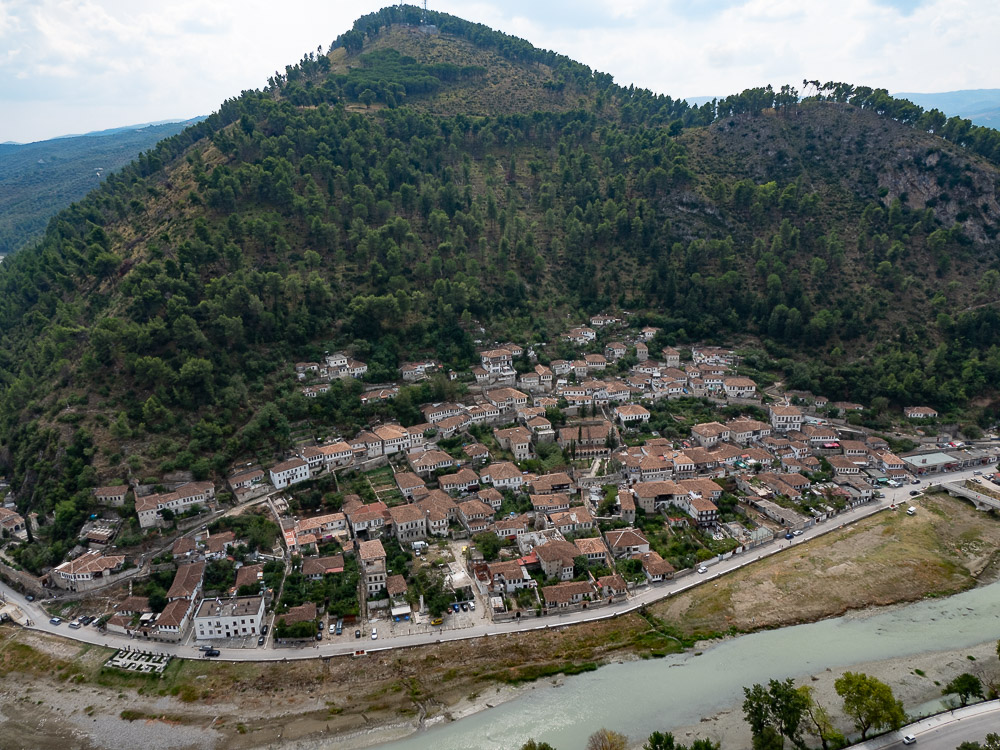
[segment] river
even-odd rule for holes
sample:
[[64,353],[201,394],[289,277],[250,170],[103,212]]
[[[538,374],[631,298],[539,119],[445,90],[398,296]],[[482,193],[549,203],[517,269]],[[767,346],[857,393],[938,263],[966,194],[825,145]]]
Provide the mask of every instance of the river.
[[741,702],[743,687],[772,678],[800,677],[834,667],[846,667],[871,661],[972,646],[1000,637],[1000,581],[953,596],[826,620],[820,622],[742,636],[720,642],[699,655],[688,653],[655,660],[611,664],[591,673],[568,678],[557,688],[546,682],[497,707],[380,747],[386,750],[509,750],[518,748],[530,737],[562,749],[583,748],[589,735],[601,726],[625,732],[634,740],[649,733],[698,723],[701,718]]

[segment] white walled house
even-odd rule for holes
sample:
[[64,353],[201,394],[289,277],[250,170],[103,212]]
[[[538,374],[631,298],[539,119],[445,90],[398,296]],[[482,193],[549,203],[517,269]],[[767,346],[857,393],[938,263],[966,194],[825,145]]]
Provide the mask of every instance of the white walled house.
[[206,599],[202,601],[194,617],[194,631],[196,640],[208,640],[259,635],[264,619],[264,598],[260,596],[250,596],[225,599]]
[[188,508],[197,504],[206,504],[215,497],[215,486],[210,482],[191,482],[181,486],[172,492],[160,494],[154,494],[136,498],[135,507],[141,528],[148,528],[158,525],[162,519],[162,514],[165,509],[177,514],[183,512]]
[[306,461],[300,458],[293,458],[278,464],[270,469],[269,472],[272,484],[277,489],[281,489],[296,483],[308,480],[310,477],[309,465]]

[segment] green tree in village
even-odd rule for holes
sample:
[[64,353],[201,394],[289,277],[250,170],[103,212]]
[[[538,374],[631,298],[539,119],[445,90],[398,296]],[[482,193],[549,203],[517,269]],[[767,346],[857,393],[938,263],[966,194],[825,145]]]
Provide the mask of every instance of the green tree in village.
[[798,687],[798,692],[802,695],[806,703],[807,731],[820,741],[823,750],[828,750],[845,746],[847,742],[842,733],[834,727],[826,708],[816,701],[811,687],[807,685]]
[[967,741],[960,744],[955,750],[1000,750],[1000,734],[994,733],[987,734],[983,743],[975,741]]
[[984,696],[983,687],[979,678],[969,673],[964,673],[957,676],[944,686],[942,690],[942,695],[954,695],[958,697],[960,706],[965,707],[971,698],[976,697],[982,699]]
[[707,739],[697,739],[689,746],[679,743],[670,732],[662,732],[656,731],[651,734],[646,742],[643,746],[643,750],[721,750],[720,744]]
[[591,734],[587,741],[586,750],[626,750],[628,742],[628,738],[624,735],[618,732],[602,728]]
[[897,729],[904,723],[906,717],[901,701],[895,697],[891,688],[879,680],[862,673],[846,672],[834,682],[836,692],[843,700],[843,710],[853,721],[863,741],[870,730]]
[[807,715],[808,699],[795,688],[793,680],[780,681],[771,679],[766,688],[760,684],[755,684],[749,688],[744,688],[745,699],[743,705],[745,719],[750,726],[755,749],[782,747],[784,739],[788,739],[796,748],[804,748],[805,744],[802,738],[803,722]]

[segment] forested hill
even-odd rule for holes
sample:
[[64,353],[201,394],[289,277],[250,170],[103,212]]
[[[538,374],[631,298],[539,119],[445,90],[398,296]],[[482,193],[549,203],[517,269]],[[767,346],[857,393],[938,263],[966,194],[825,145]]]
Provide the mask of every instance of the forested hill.
[[288,423],[308,419],[315,429],[350,434],[372,417],[391,415],[410,425],[420,417],[408,399],[361,409],[356,384],[338,384],[324,397],[306,400],[295,386],[291,365],[339,348],[368,363],[370,381],[396,380],[402,360],[429,355],[458,370],[475,362],[474,339],[554,342],[568,322],[587,312],[626,310],[663,329],[657,345],[719,340],[764,349],[785,371],[786,382],[838,399],[929,404],[949,413],[975,406],[989,420],[1000,379],[1000,318],[997,314],[1000,142],[965,121],[949,120],[874,89],[835,84],[756,89],[699,107],[613,82],[610,77],[519,40],[443,14],[429,14],[434,28],[420,27],[416,9],[395,7],[362,19],[325,54],[310,54],[258,91],[245,92],[204,121],[157,145],[52,222],[43,241],[0,265],[0,461],[22,510],[60,511],[48,542],[70,539],[97,481],[191,469],[197,476],[220,475],[238,458],[270,460],[288,445]]
[[139,153],[154,146],[158,141],[178,133],[194,121],[184,121],[53,139],[25,144],[0,144],[0,255],[7,255],[40,238],[50,218],[74,201],[82,198],[99,184],[103,176],[132,162]]

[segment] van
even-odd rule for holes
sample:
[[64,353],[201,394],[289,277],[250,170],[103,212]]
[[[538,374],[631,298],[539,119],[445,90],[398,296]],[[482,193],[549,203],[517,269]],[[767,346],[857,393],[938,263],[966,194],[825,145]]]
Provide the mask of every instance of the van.
[[915,515],[917,511],[916,507],[912,506],[909,506],[906,512],[907,515],[913,516]]

